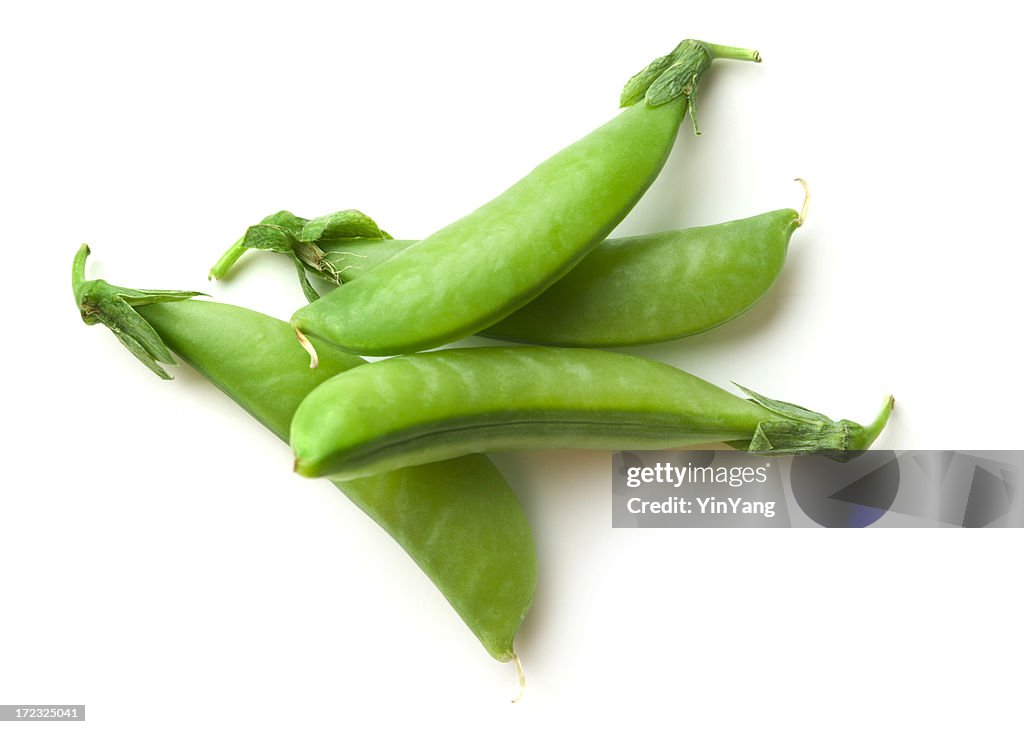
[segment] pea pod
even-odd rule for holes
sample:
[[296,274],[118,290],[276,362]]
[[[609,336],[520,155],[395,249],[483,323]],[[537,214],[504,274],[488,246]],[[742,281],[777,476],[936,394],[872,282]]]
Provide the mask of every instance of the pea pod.
[[715,57],[759,61],[757,52],[687,40],[628,82],[620,102],[626,107],[616,118],[549,158],[495,199],[386,261],[352,283],[297,311],[291,324],[302,333],[315,335],[346,351],[368,355],[392,355],[436,347],[485,329],[527,303],[561,277],[606,237],[636,203],[663,167],[688,108],[693,116],[698,81]]
[[765,454],[817,453],[841,460],[871,445],[888,420],[893,401],[889,397],[877,419],[867,427],[847,420],[833,421],[823,415],[746,390],[747,401],[685,372],[644,358],[597,350],[544,347],[490,347],[446,350],[398,357],[361,366],[330,379],[312,391],[296,410],[290,431],[296,470],[304,476],[361,477],[408,466],[485,451],[571,448],[620,450],[661,449],[724,441],[749,451]]
[[[520,504],[502,476],[485,456],[472,456],[339,483],[335,486],[390,534],[428,575],[492,656],[501,661],[514,659],[513,638],[532,601],[536,580],[536,560],[532,537]],[[288,324],[256,312],[223,304],[189,300],[196,292],[142,291],[117,287],[100,280],[84,280],[87,247],[83,246],[74,261],[73,284],[77,304],[86,323],[104,323],[149,368],[165,379],[169,377],[159,363],[174,364],[172,350],[283,440],[287,441],[291,419],[302,398],[325,380],[364,363],[357,357],[318,343],[322,363],[317,371],[309,370],[302,352],[295,349],[294,334]]]
[[[763,298],[783,268],[792,234],[803,222],[803,214],[790,209],[783,209],[709,226],[605,240],[559,281],[510,315],[479,333],[488,337],[538,344],[586,347],[630,346],[674,339],[706,331],[741,315]],[[312,301],[319,297],[306,278],[309,272],[334,285],[348,283],[415,244],[415,240],[387,239],[380,230],[362,230],[368,235],[313,235],[308,222],[283,211],[254,226],[211,269],[211,277],[223,278],[245,249],[265,249],[286,254],[296,263],[303,289]],[[359,212],[350,210],[329,216],[361,217],[367,222],[373,221]],[[285,214],[299,225],[288,229],[276,223]]]
[[514,341],[577,347],[605,347],[638,345],[685,337],[706,331],[738,317],[760,301],[777,278],[784,265],[790,239],[802,220],[793,209],[783,209],[715,225],[605,241],[561,280],[525,306],[483,332],[487,336]]

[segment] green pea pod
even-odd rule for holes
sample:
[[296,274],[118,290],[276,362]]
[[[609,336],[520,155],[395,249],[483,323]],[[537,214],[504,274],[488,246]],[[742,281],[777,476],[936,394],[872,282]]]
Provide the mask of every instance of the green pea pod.
[[[802,223],[804,216],[791,209],[780,209],[751,217],[708,226],[631,237],[607,239],[543,293],[502,320],[480,332],[483,336],[536,344],[587,347],[631,346],[685,337],[714,328],[744,313],[763,298],[783,268],[792,234]],[[274,238],[275,248],[267,247],[266,223],[252,226],[211,271],[211,277],[223,278],[241,253],[250,248],[275,250],[294,258],[305,291],[315,300],[318,296],[306,278],[308,272],[335,286],[347,283],[415,244],[415,240],[364,238],[311,240],[302,227]]]
[[578,347],[606,347],[639,345],[684,337],[706,331],[738,317],[760,301],[777,278],[785,262],[791,236],[801,222],[799,214],[791,209],[783,209],[715,225],[605,241],[561,280],[525,306],[483,332],[486,336],[519,342]]
[[370,355],[392,355],[436,347],[487,328],[525,304],[566,273],[619,223],[653,182],[668,157],[687,109],[693,113],[699,79],[715,57],[759,61],[757,52],[687,40],[628,82],[621,101],[627,107],[617,117],[548,159],[495,199],[379,265],[352,283],[297,311],[291,324],[302,333],[315,335],[348,352]]
[[544,347],[491,347],[445,350],[393,358],[361,366],[330,379],[312,391],[296,410],[290,431],[296,471],[305,476],[358,477],[477,452],[565,448],[619,450],[664,449],[722,441],[759,454],[821,454],[841,461],[869,447],[887,422],[893,402],[888,397],[877,419],[866,427],[846,420],[836,421],[794,405],[772,400],[745,389],[748,401],[676,368],[639,357],[597,350]]
[[[521,507],[504,478],[485,456],[474,456],[395,471],[369,478],[335,484],[349,498],[389,533],[427,574],[492,656],[501,661],[514,660],[513,638],[532,601],[536,580],[536,560],[532,537]],[[283,440],[287,441],[292,416],[303,398],[325,380],[364,363],[360,358],[319,343],[320,370],[310,371],[301,351],[295,349],[294,333],[289,324],[247,309],[217,303],[189,300],[196,292],[131,290],[84,277],[88,248],[83,245],[74,262],[73,285],[77,304],[86,323],[105,323],[132,352],[162,378],[170,378],[158,363],[173,364],[172,350]]]

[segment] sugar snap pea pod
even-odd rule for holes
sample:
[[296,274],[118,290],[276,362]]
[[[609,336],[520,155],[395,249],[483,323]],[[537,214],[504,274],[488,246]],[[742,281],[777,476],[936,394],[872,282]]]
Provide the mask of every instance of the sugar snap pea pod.
[[[762,299],[783,268],[792,234],[802,223],[804,216],[791,209],[782,209],[709,226],[605,240],[564,276],[536,298],[480,333],[488,337],[538,344],[587,347],[629,346],[679,338],[709,330],[742,314]],[[248,248],[267,249],[287,254],[296,262],[304,291],[311,292],[307,271],[333,285],[345,284],[416,243],[412,240],[362,238],[313,240],[302,227],[289,231],[264,222],[251,228],[210,273],[223,279],[239,253]]]
[[745,400],[674,367],[639,357],[597,350],[544,347],[491,347],[446,350],[398,357],[361,366],[330,379],[311,392],[296,410],[290,431],[296,471],[305,476],[357,477],[476,452],[565,448],[621,450],[662,449],[721,441],[759,454],[820,454],[841,460],[869,447],[887,422],[893,402],[888,397],[879,416],[868,427],[846,420],[834,421],[820,414],[743,389],[751,399]]
[[[504,662],[514,658],[513,638],[532,601],[536,578],[535,550],[522,508],[503,477],[485,456],[474,456],[395,471],[370,478],[335,484],[350,499],[390,534],[426,573],[493,657]],[[118,287],[101,280],[84,280],[87,247],[83,246],[74,261],[73,282],[76,302],[86,323],[105,323],[137,357],[161,377],[169,377],[158,363],[173,364],[170,349],[286,442],[293,413],[303,398],[326,379],[362,364],[363,360],[320,343],[321,369],[310,370],[302,352],[295,349],[294,333],[287,323],[247,309],[210,302],[186,300],[196,293],[172,291],[140,291]]]
[[493,200],[377,266],[358,279],[297,311],[291,324],[302,333],[313,334],[348,352],[369,355],[392,355],[436,347],[484,329],[531,300],[568,271],[622,220],[657,176],[669,154],[687,109],[693,114],[698,81],[715,57],[759,61],[757,52],[687,40],[670,54],[657,60],[626,84],[621,101],[626,108],[614,119],[552,156]]
[[793,209],[781,209],[752,217],[682,230],[607,240],[564,277],[528,304],[482,332],[486,336],[513,341],[576,347],[605,347],[638,345],[680,338],[706,331],[738,317],[760,301],[777,278],[785,262],[791,236],[800,224],[800,216]]

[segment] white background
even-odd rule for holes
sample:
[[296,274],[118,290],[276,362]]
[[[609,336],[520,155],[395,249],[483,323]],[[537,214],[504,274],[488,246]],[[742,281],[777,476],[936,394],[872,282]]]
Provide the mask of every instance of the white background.
[[[520,3],[390,3],[26,3],[0,11],[0,197],[4,214],[4,451],[0,487],[0,703],[86,703],[92,731],[344,731],[409,725],[525,731],[599,725],[701,731],[919,729],[1020,730],[1020,532],[612,531],[608,455],[579,452],[496,456],[526,507],[536,535],[541,570],[536,603],[517,640],[529,676],[526,697],[513,707],[514,671],[491,660],[414,564],[329,484],[292,477],[287,448],[186,367],[171,384],[157,381],[103,329],[83,327],[73,307],[67,272],[79,242],[93,245],[92,276],[135,287],[194,288],[286,318],[302,301],[288,263],[254,255],[235,283],[207,285],[205,270],[247,225],[282,207],[305,216],[358,207],[398,237],[421,237],[497,194],[548,155],[612,117],[623,81],[685,36],[761,49],[763,65],[720,62],[703,85],[700,139],[685,128],[660,180],[617,231],[631,233],[707,223],[800,203],[797,174],[811,181],[810,221],[795,235],[785,274],[755,312],[708,335],[640,351],[724,385],[733,380],[838,417],[869,420],[890,391],[898,409],[878,446],[888,448],[1020,448],[1021,156],[1018,35],[990,1],[958,6],[888,3]],[[153,708],[171,707],[159,720],[141,723]]]

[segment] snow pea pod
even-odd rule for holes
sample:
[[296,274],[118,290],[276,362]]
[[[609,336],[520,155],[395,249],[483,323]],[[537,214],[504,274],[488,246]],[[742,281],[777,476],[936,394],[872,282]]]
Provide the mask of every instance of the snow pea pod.
[[[544,293],[479,334],[499,339],[549,345],[588,347],[630,346],[674,339],[706,331],[741,315],[761,300],[782,271],[792,234],[802,223],[804,215],[790,209],[782,209],[709,226],[605,240]],[[244,249],[267,249],[286,254],[295,260],[304,292],[314,301],[318,296],[306,279],[308,272],[335,286],[348,283],[415,244],[415,240],[364,237],[311,239],[302,226],[288,232],[269,222],[270,218],[248,230],[211,271],[211,277],[223,278]],[[339,214],[366,215],[350,210]]]
[[[491,655],[502,662],[514,659],[513,638],[532,601],[536,580],[536,558],[531,534],[518,499],[493,464],[482,455],[413,467],[358,480],[335,484],[346,496],[390,534],[427,574]],[[114,286],[101,280],[84,280],[87,247],[83,246],[74,260],[73,283],[77,304],[86,323],[104,323],[152,370],[165,379],[169,377],[159,363],[173,364],[172,350],[278,436],[287,442],[291,418],[303,398],[325,380],[364,363],[360,358],[319,343],[320,370],[310,371],[301,351],[295,349],[293,332],[289,324],[247,309],[212,302],[188,300],[195,292],[133,290]]]
[[689,40],[681,43],[672,53],[655,61],[626,85],[621,102],[626,108],[614,119],[552,156],[493,200],[386,261],[352,283],[295,312],[291,324],[302,333],[315,335],[346,351],[367,355],[393,355],[437,347],[484,329],[533,299],[570,269],[609,234],[646,191],[666,161],[688,108],[693,115],[698,80],[716,57],[759,61],[757,52]]
[[745,400],[672,366],[639,357],[597,350],[544,347],[490,347],[446,350],[398,357],[361,366],[324,382],[306,397],[296,411],[290,431],[296,471],[305,476],[357,477],[476,452],[564,448],[621,450],[661,449],[724,441],[749,451],[764,454],[817,453],[841,460],[870,446],[887,422],[893,401],[889,397],[877,419],[866,427],[847,420],[833,421],[823,415],[743,389],[751,399]]

